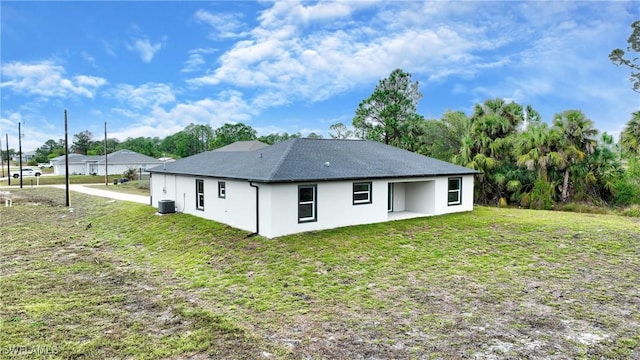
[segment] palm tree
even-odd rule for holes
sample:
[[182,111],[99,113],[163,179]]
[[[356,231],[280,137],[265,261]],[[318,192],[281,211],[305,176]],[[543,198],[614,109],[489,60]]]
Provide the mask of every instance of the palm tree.
[[553,123],[554,128],[561,134],[559,151],[564,157],[566,161],[566,165],[564,169],[564,176],[562,185],[561,200],[565,203],[569,197],[569,184],[572,170],[572,166],[580,163],[584,160],[587,154],[592,154],[595,150],[598,141],[594,137],[598,134],[598,130],[594,128],[594,124],[592,120],[588,119],[582,111],[578,110],[567,110],[554,116]]
[[550,157],[552,146],[552,139],[555,135],[549,128],[546,123],[538,122],[536,123],[531,123],[524,132],[521,133],[516,144],[515,153],[517,157],[517,164],[521,167],[526,167],[528,170],[537,172],[537,178],[543,180],[547,181],[547,168],[551,162]]
[[465,117],[453,113],[449,113],[446,120],[451,129],[458,133],[459,149],[452,158],[455,163],[475,169],[483,173],[477,177],[478,183],[476,201],[480,203],[487,203],[497,201],[505,195],[505,188],[511,178],[510,174],[514,168],[511,155],[515,137],[519,126],[524,121],[523,108],[519,104],[506,101],[502,99],[490,99],[475,105],[473,114],[467,122]]
[[591,186],[590,192],[601,201],[609,201],[613,199],[617,191],[617,184],[624,176],[624,172],[617,154],[619,150],[618,146],[614,143],[613,137],[605,132],[601,137],[595,152],[588,158],[586,166],[588,173],[585,177],[595,179],[594,186]]
[[621,145],[623,150],[640,155],[640,111],[635,111],[637,112],[632,113],[632,119],[628,122],[621,135]]
[[524,120],[523,107],[515,102],[507,102],[503,99],[498,98],[496,99],[487,99],[481,104],[475,104],[474,109],[473,120],[484,119],[486,123],[486,130],[494,137],[503,137],[513,132]]
[[555,129],[549,128],[546,123],[536,121],[528,124],[527,128],[521,133],[517,140],[514,153],[517,157],[517,165],[532,171],[536,171],[536,179],[530,191],[523,191],[521,198],[525,200],[521,204],[533,208],[549,208],[554,200],[554,193],[552,183],[548,175],[548,170],[553,166],[560,168],[566,167],[566,159],[556,151],[560,136],[560,133]]

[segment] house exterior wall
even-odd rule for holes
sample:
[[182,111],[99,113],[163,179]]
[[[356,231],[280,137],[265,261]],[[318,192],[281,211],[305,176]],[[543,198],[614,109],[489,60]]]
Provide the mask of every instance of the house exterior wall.
[[[81,163],[69,163],[69,173],[72,174],[89,175],[94,173],[97,175],[105,176],[105,168],[104,164],[98,164],[94,162],[85,162]],[[121,175],[130,168],[141,169],[139,168],[145,169],[160,165],[155,163],[153,164],[108,164],[107,169],[110,175]],[[54,170],[54,174],[59,175],[65,175],[65,163],[53,163]]]
[[[273,184],[263,184],[270,189],[261,193],[261,203],[263,202],[263,198],[269,214],[264,220],[271,223],[261,227],[260,232],[263,236],[272,237],[307,231],[319,230],[352,225],[386,221],[387,217],[387,180],[382,180],[372,181],[372,204],[353,204],[353,181],[338,181],[311,183]],[[317,186],[316,195],[316,221],[299,223],[298,218],[298,186],[312,183]],[[261,221],[264,214],[261,212]]]
[[[303,183],[257,183],[259,190],[259,233],[269,238],[302,232],[387,221],[392,219],[387,209],[388,193],[388,182],[394,183],[394,212],[411,212],[410,217],[426,216],[473,210],[473,175],[462,176],[461,204],[452,206],[447,205],[448,193],[448,177],[371,180],[371,204],[353,204],[353,183],[358,181],[334,181]],[[250,186],[249,181],[183,176],[154,173],[151,178],[151,189],[152,203],[156,206],[158,201],[167,199],[174,200],[178,211],[213,220],[241,229],[252,232],[256,232],[256,189]],[[298,222],[298,189],[300,185],[316,185],[316,221]],[[202,179],[204,183],[204,210],[196,209],[196,179]],[[226,197],[222,199],[218,198],[218,181],[224,181],[226,186]]]
[[462,203],[459,208],[454,211],[449,211],[454,212],[473,211],[474,199],[474,175],[467,175],[463,176],[462,195]]
[[411,212],[428,214],[430,215],[434,214],[435,187],[434,183],[440,179],[435,180],[425,181],[418,181],[405,183],[405,210]]
[[[35,152],[31,151],[32,152],[23,152],[21,155],[23,163],[29,162],[35,158]],[[12,157],[12,161],[17,162],[21,161],[20,160],[20,154],[14,154]]]
[[[127,171],[131,168],[138,170],[141,168],[144,169],[148,167],[152,167],[145,164],[139,165],[141,164],[107,164],[107,168],[109,175],[121,175]],[[105,175],[105,164],[99,164],[96,166],[96,170],[97,175]],[[151,166],[156,166],[159,164],[154,164]]]
[[405,184],[400,182],[394,182],[393,189],[393,211],[397,212],[401,211],[405,211],[405,199],[406,193],[405,188]]
[[[80,174],[85,175],[87,170],[87,167],[85,163],[78,164],[74,163],[69,163],[69,174]],[[56,163],[58,164],[54,164],[54,174],[59,175],[64,175],[66,174],[65,169],[65,165],[63,162],[62,164]]]
[[[473,175],[462,176],[462,204],[453,206],[447,205],[448,193],[448,177],[426,178],[386,179],[372,181],[372,203],[353,205],[353,183],[358,181],[341,181],[310,183],[302,183],[317,185],[316,199],[317,203],[317,220],[313,222],[298,223],[298,187],[301,183],[289,184],[261,184],[260,234],[269,237],[275,237],[294,233],[386,221],[390,219],[387,209],[388,193],[388,182],[394,183],[394,212],[410,211],[417,216],[436,215],[473,210]],[[263,203],[267,213],[262,209]]]
[[[190,214],[223,223],[244,230],[254,232],[256,227],[255,205],[256,201],[255,189],[250,187],[247,181],[187,176],[180,176],[155,173],[151,178],[150,188],[152,199],[152,205],[157,206],[159,200],[174,200],[177,211]],[[202,179],[204,186],[204,209],[198,209],[196,205],[196,179]],[[225,198],[218,198],[218,181],[225,182]]]
[[151,175],[150,180],[150,189],[151,203],[153,206],[157,206],[159,200],[174,200],[176,204],[176,208],[179,209],[182,207],[178,207],[178,200],[176,197],[177,190],[176,183],[176,176],[174,175],[160,174],[156,173]]

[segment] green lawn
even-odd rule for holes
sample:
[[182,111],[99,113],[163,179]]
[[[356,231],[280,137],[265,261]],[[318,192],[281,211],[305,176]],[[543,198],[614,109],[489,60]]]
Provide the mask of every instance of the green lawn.
[[55,346],[54,357],[121,358],[290,358],[559,358],[632,358],[640,356],[640,289],[640,218],[479,207],[474,212],[301,234],[268,240],[210,221],[183,214],[157,216],[153,207],[75,194],[73,214],[60,206],[64,201],[64,191],[43,188],[14,191],[14,208],[0,208],[0,222],[4,224],[0,261],[1,322],[0,351],[17,346]]
[[89,186],[99,189],[126,193],[138,195],[144,195],[149,196],[150,192],[148,187],[150,182],[148,180],[141,183],[137,181],[130,181],[122,184],[114,185],[111,183],[108,185],[101,184],[91,185]]
[[[66,178],[64,175],[55,175],[53,176],[42,176],[38,179],[33,176],[30,177],[26,176],[23,179],[23,187],[29,187],[38,185],[38,180],[40,185],[50,185],[65,184]],[[92,175],[69,175],[69,182],[72,184],[104,184],[105,180],[104,176]],[[19,179],[10,178],[11,186],[19,187]],[[109,175],[109,183],[113,185],[113,179],[120,178],[120,175]],[[8,185],[7,179],[0,181],[0,186],[4,186]]]

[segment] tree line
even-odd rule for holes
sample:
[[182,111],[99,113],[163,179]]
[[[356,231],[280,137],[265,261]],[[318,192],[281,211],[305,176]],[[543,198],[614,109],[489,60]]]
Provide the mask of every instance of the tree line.
[[[544,122],[538,112],[530,105],[525,106],[498,98],[476,104],[471,115],[460,111],[448,111],[439,119],[426,119],[416,112],[418,102],[422,98],[417,81],[413,82],[409,73],[397,68],[388,77],[379,81],[371,96],[359,103],[350,128],[342,123],[331,124],[328,132],[331,138],[340,139],[355,138],[377,141],[435,158],[478,170],[481,174],[476,177],[475,200],[481,204],[509,204],[538,209],[550,209],[554,204],[572,202],[625,205],[640,202],[640,111],[635,112],[622,133],[620,142],[616,142],[610,134],[598,132],[592,120],[580,110],[565,110],[555,114],[550,123]],[[210,125],[190,124],[181,131],[163,138],[155,137],[128,138],[122,142],[114,138],[107,139],[107,152],[126,149],[157,158],[166,156],[180,158],[215,149],[237,141],[256,140],[271,144],[303,136],[299,133],[280,133],[258,136],[256,130],[244,123],[223,125],[215,130]],[[103,155],[105,150],[104,141],[95,139],[88,130],[73,135],[71,152],[89,155]],[[64,154],[64,141],[50,139],[36,151],[36,162],[46,162],[50,159]],[[311,133],[306,137],[321,138],[319,134]]]
[[[557,113],[549,123],[543,121],[539,113],[530,105],[525,106],[502,99],[489,99],[475,105],[472,115],[459,111],[448,111],[439,119],[427,119],[416,113],[417,104],[421,97],[417,82],[412,82],[409,74],[397,68],[388,78],[381,80],[371,96],[361,102],[356,110],[351,127],[338,123],[331,125],[328,132],[331,138],[340,139],[355,138],[377,141],[435,158],[478,170],[482,173],[476,177],[475,200],[481,204],[517,205],[530,208],[549,209],[556,203],[579,202],[624,205],[640,202],[640,111],[634,112],[618,143],[607,133],[600,134],[586,114],[579,110],[567,110]],[[126,148],[156,158],[166,156],[177,158],[185,157],[243,140],[256,140],[272,144],[303,136],[299,134],[280,133],[258,136],[256,130],[245,124],[225,124],[215,130],[209,125],[191,124],[181,131],[161,139],[157,137],[128,138],[122,142],[112,138],[107,139],[107,153]],[[71,152],[90,155],[104,155],[104,140],[95,140],[88,130],[74,135]],[[36,153],[36,162],[45,162],[64,153],[63,141],[48,140]],[[321,138],[318,134],[311,133],[306,137]]]
[[[556,203],[579,202],[626,205],[640,202],[640,111],[634,112],[622,133],[620,142],[616,143],[611,135],[596,130],[593,121],[580,110],[565,110],[555,114],[550,123],[542,121],[540,114],[530,105],[525,106],[502,99],[488,99],[476,105],[470,116],[460,111],[447,111],[439,120],[427,119],[416,113],[417,104],[422,97],[417,82],[411,82],[411,75],[397,68],[376,86],[371,96],[360,103],[353,119],[353,135],[358,138],[377,141],[478,170],[482,173],[476,177],[475,201],[482,204],[513,204],[534,209],[550,209]],[[333,128],[343,129],[344,124],[333,124]]]
[[[263,136],[257,136],[257,131],[248,125],[239,123],[235,124],[225,124],[215,130],[209,124],[190,124],[180,131],[164,138],[154,137],[144,137],[128,138],[123,141],[113,138],[106,138],[106,149],[107,153],[125,149],[133,151],[156,158],[163,157],[181,158],[197,154],[201,152],[216,149],[237,141],[257,140],[269,144],[273,144],[295,138],[303,137],[301,133],[289,134],[285,132],[281,133],[275,133]],[[97,139],[90,131],[86,130],[73,135],[70,152],[85,155],[104,155],[105,149],[105,139]],[[64,139],[57,140],[49,139],[35,151],[34,163],[45,163],[56,157],[64,155]],[[312,132],[305,137],[311,138],[321,138],[322,136]]]

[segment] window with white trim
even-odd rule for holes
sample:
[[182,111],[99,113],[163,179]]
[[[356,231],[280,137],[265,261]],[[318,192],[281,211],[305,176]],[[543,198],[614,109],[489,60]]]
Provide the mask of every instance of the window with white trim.
[[299,185],[298,188],[298,223],[308,222],[312,222],[317,221],[317,205],[316,201],[317,185]]
[[218,197],[221,198],[226,198],[226,183],[222,181],[219,181],[218,184]]
[[199,210],[204,210],[204,181],[201,179],[196,179],[196,209]]
[[353,205],[368,204],[372,203],[372,182],[359,182],[357,183],[353,183]]
[[460,205],[462,202],[461,197],[462,177],[457,177],[455,178],[448,178],[448,205]]

